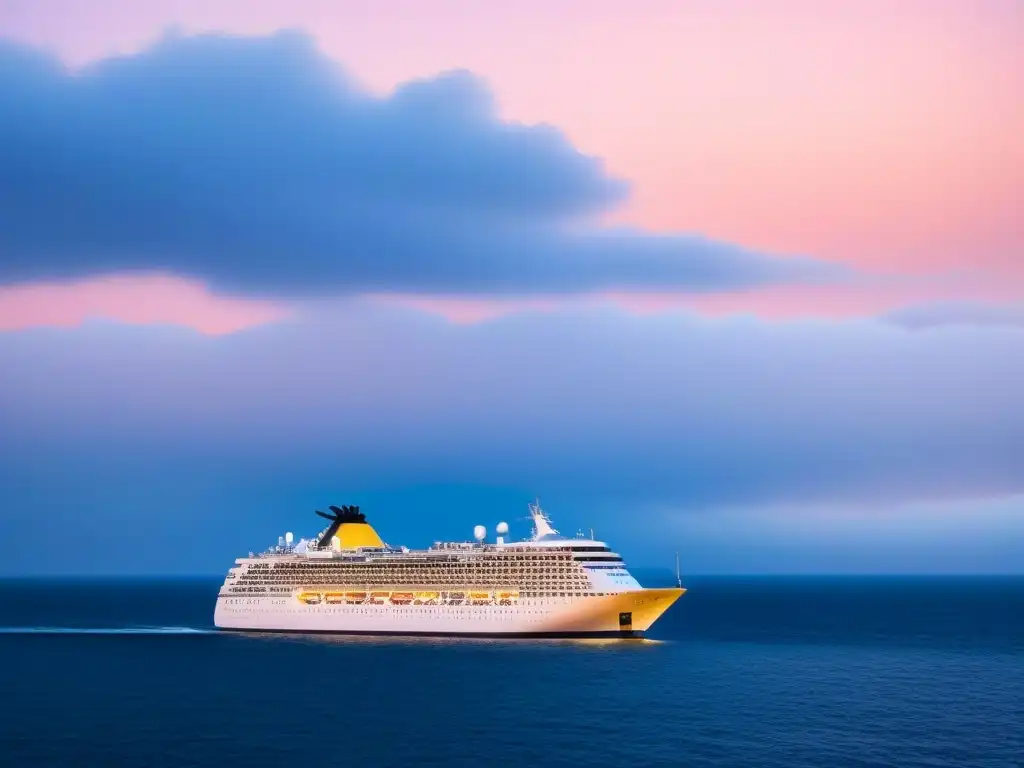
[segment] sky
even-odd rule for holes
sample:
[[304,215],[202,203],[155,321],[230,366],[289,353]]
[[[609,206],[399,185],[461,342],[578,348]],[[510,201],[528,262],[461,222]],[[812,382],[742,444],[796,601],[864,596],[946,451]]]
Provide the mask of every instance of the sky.
[[313,0],[0,0],[0,532],[17,543],[0,564],[0,575],[223,573],[234,557],[270,544],[286,530],[315,535],[314,508],[358,503],[389,543],[421,546],[506,520],[523,536],[527,503],[537,495],[564,533],[593,528],[637,566],[671,566],[678,549],[685,573],[1024,573],[1024,5],[1014,0],[907,0],[903,2],[526,0],[516,3]]

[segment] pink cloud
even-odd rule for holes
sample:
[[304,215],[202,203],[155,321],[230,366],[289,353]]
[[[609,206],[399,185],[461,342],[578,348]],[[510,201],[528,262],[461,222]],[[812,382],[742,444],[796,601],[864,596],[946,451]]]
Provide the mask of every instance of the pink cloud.
[[[932,283],[822,287],[781,286],[717,294],[602,293],[571,297],[519,298],[483,298],[397,294],[372,294],[361,297],[364,301],[401,306],[439,316],[454,324],[473,324],[523,312],[552,312],[567,307],[609,305],[631,313],[648,314],[670,311],[692,311],[711,316],[749,314],[778,319],[811,318],[834,319],[877,316],[911,304],[948,300],[965,300],[998,304],[1017,301],[1024,291],[1019,283],[963,278]],[[105,276],[84,281],[0,287],[0,332],[43,326],[70,327],[97,317],[132,324],[168,324],[184,326],[209,335],[227,334],[279,320],[303,309],[262,301],[216,295],[198,282],[166,275]]]
[[267,302],[217,296],[198,283],[177,277],[160,275],[101,277],[77,282],[23,285],[0,287],[0,332],[39,326],[70,327],[92,318],[102,318],[133,324],[170,324],[190,327],[202,333],[214,335],[230,333],[283,318],[287,313],[284,307]]

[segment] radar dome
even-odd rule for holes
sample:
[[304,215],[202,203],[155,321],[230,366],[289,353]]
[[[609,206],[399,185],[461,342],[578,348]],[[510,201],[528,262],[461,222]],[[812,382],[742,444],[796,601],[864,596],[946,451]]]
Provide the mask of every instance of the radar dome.
[[496,529],[497,534],[504,535],[508,534],[509,530],[509,526],[507,522],[499,522]]
[[482,525],[477,525],[474,529],[474,536],[476,540],[481,541],[486,537],[486,528]]

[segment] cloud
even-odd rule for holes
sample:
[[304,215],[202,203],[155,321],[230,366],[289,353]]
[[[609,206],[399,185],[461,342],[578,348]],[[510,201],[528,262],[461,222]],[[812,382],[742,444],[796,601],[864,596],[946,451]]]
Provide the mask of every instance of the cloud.
[[912,329],[924,329],[945,326],[968,326],[1024,328],[1024,303],[996,303],[957,301],[949,301],[919,304],[890,312],[886,317],[889,322]]
[[1024,492],[1024,347],[1019,336],[971,329],[944,329],[908,335],[877,321],[763,324],[753,320],[708,321],[682,314],[643,317],[597,308],[519,314],[473,325],[454,325],[414,310],[354,300],[336,308],[221,337],[203,337],[183,330],[92,324],[77,332],[38,329],[0,335],[0,362],[8,373],[0,387],[0,415],[8,433],[29,445],[98,438],[113,453],[143,449],[227,463],[265,462],[288,472],[333,467],[342,475],[382,482],[463,482],[708,505],[851,499],[915,498],[921,494]]
[[843,279],[842,269],[804,258],[775,258],[699,238],[600,227],[594,222],[626,197],[627,185],[607,175],[600,161],[582,154],[555,128],[500,122],[487,87],[468,72],[453,72],[405,84],[383,99],[364,93],[303,34],[286,32],[260,38],[170,35],[138,55],[102,60],[72,74],[38,51],[0,44],[0,215],[0,281],[8,283],[75,278],[128,271],[154,271],[201,279],[217,290],[283,298],[377,291],[459,294],[554,294],[620,289],[713,291],[783,283],[814,283]]
[[[1024,342],[1020,335],[973,328],[940,328],[911,333],[878,321],[764,323],[751,319],[708,320],[681,313],[643,316],[593,307],[513,315],[471,325],[455,325],[412,309],[355,299],[226,336],[207,336],[179,328],[90,323],[79,329],[33,329],[0,335],[0,491],[11,540],[47,540],[58,535],[77,544],[60,567],[98,568],[93,552],[102,545],[108,568],[219,571],[237,552],[266,544],[287,528],[310,533],[312,508],[327,503],[363,503],[393,543],[425,544],[437,537],[464,537],[474,524],[506,518],[517,527],[524,503],[538,493],[566,531],[593,525],[638,563],[672,561],[665,514],[708,516],[703,561],[734,562],[758,543],[746,534],[730,549],[726,511],[764,509],[760,530],[778,510],[812,510],[824,520],[847,509],[875,510],[882,517],[901,505],[943,500],[972,514],[971,500],[1024,494]],[[814,536],[791,537],[796,520],[781,521],[757,568],[816,568]],[[867,519],[860,528],[860,568],[874,568],[870,531],[889,541],[892,524],[873,526]],[[985,525],[1006,538],[1021,535],[1020,517]],[[40,568],[29,548],[0,568]],[[159,553],[139,545],[141,535],[160,537]],[[897,560],[899,545],[888,542],[886,564]],[[951,546],[963,538],[955,530],[943,539]],[[940,547],[932,570],[944,567]]]

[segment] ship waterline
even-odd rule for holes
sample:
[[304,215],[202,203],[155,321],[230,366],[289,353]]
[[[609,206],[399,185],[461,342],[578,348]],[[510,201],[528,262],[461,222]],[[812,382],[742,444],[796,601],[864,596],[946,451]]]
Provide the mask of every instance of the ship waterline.
[[[478,526],[476,543],[437,543],[426,551],[387,547],[355,507],[332,507],[331,525],[314,539],[293,545],[290,534],[269,551],[236,560],[218,595],[214,623],[219,629],[271,632],[383,634],[387,635],[588,636],[641,637],[685,591],[682,587],[645,589],[630,575],[620,556],[595,539],[561,537],[538,505],[531,505],[534,535],[526,541],[485,543],[483,528]],[[501,523],[497,531],[507,534],[507,525]]]

